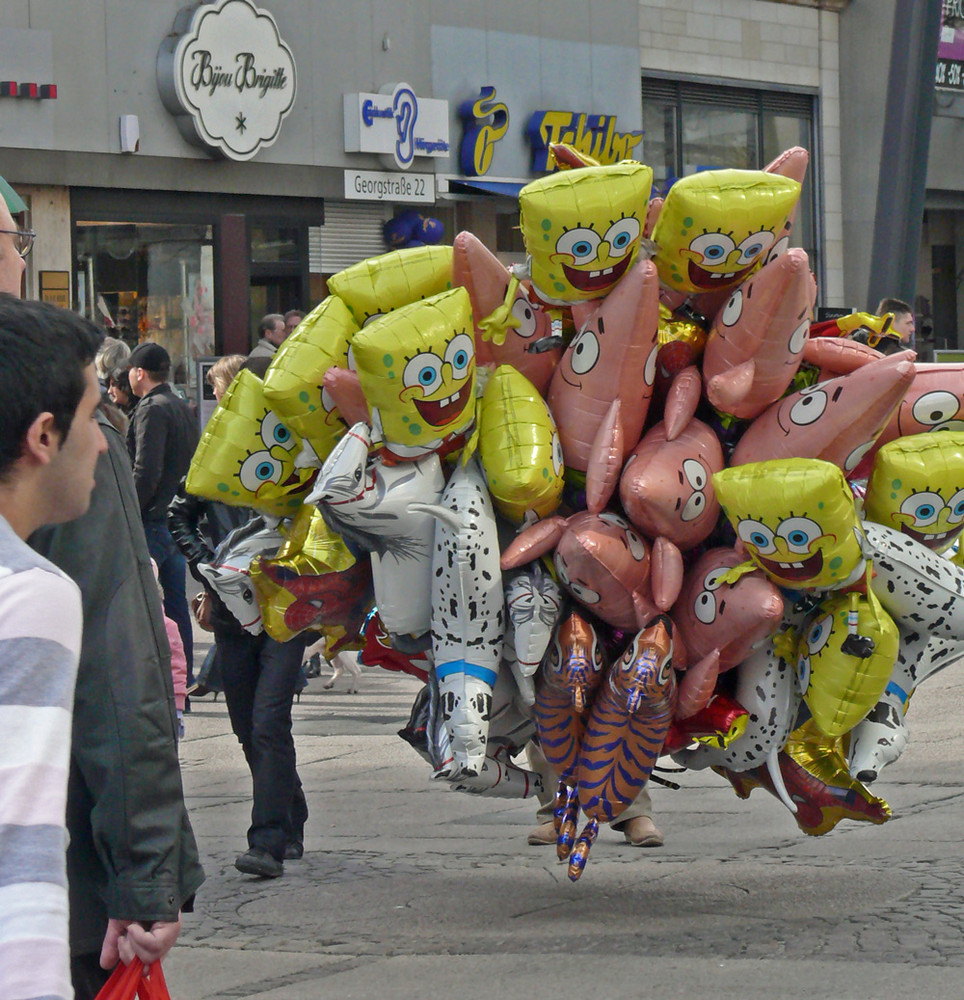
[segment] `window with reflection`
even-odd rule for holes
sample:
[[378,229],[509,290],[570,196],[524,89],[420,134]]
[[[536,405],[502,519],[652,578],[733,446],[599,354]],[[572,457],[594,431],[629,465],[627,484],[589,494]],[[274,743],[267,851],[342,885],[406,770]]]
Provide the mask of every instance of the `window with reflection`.
[[212,226],[198,225],[78,221],[75,230],[76,308],[112,336],[125,340],[131,347],[146,339],[164,345],[172,360],[172,382],[191,386],[195,379],[195,358],[215,355],[214,270]]
[[813,145],[815,98],[810,94],[643,77],[642,92],[644,138],[641,160],[654,169],[654,194],[664,195],[678,178],[703,170],[721,168],[760,169],[789,147],[802,146],[812,154],[802,193],[790,243],[806,250],[814,273],[820,275],[820,249],[816,229],[815,174],[817,166]]

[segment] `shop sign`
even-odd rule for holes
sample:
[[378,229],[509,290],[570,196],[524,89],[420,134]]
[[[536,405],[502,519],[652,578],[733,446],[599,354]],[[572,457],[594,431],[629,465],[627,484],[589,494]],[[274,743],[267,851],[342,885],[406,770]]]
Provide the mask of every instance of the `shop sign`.
[[175,18],[174,30],[162,44],[157,55],[158,85],[164,106],[175,116],[184,137],[213,153],[237,160],[248,160],[277,139],[283,120],[292,108],[296,91],[295,63],[289,47],[281,38],[273,15],[248,0],[223,0],[182,9]]
[[539,111],[532,113],[526,131],[532,150],[532,170],[537,173],[546,172],[548,168],[549,143],[566,143],[591,157],[601,164],[612,164],[632,157],[632,149],[642,141],[643,130],[621,133],[616,131],[616,116],[604,114],[595,115],[570,111]]
[[[533,173],[544,173],[549,169],[548,154],[549,143],[568,143],[604,165],[632,158],[633,149],[642,141],[643,131],[618,132],[616,128],[617,115],[592,114],[569,111],[538,110],[531,114],[525,132],[532,150],[531,169]],[[510,111],[506,104],[497,100],[496,87],[483,86],[477,97],[463,102],[458,109],[464,128],[460,151],[460,166],[465,176],[484,176],[492,164],[496,144],[509,132]]]
[[962,0],[945,0],[942,13],[942,23],[937,56],[935,83],[937,88],[959,91],[964,91],[964,12]]
[[436,199],[435,175],[392,172],[345,170],[345,200],[387,202],[434,203]]
[[390,158],[399,169],[408,170],[415,156],[446,157],[449,153],[448,101],[417,97],[409,84],[400,83],[384,93],[344,93],[344,118],[345,152],[375,153]]

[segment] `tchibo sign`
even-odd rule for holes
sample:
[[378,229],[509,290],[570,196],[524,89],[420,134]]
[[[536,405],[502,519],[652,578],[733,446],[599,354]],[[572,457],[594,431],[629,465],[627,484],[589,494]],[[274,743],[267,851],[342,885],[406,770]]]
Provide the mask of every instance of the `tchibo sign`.
[[158,86],[164,106],[176,117],[178,126],[185,138],[215,154],[245,161],[276,140],[283,120],[293,106],[296,90],[295,64],[290,49],[281,38],[273,15],[245,0],[222,0],[216,3],[183,8],[176,16],[172,34],[161,44],[157,59]]

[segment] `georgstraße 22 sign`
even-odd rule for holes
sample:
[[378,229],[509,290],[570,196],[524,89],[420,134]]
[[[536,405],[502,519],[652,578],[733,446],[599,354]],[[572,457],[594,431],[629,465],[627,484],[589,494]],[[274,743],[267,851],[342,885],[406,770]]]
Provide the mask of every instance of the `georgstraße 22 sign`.
[[175,117],[184,138],[214,154],[237,160],[248,160],[277,139],[283,119],[292,107],[297,89],[293,54],[280,36],[274,16],[247,0],[222,0],[185,7],[176,15],[172,33],[162,42],[157,55],[157,81],[163,104]]

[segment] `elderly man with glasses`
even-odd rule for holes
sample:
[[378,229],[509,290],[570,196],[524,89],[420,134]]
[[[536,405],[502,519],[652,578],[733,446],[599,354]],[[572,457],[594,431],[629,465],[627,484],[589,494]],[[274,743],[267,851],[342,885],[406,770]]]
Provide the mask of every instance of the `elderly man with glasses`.
[[19,213],[26,210],[26,205],[6,182],[0,177],[0,291],[19,296],[21,292],[22,277],[26,267],[24,259],[30,252],[35,235],[32,231],[24,230],[17,227],[12,216],[11,211]]

